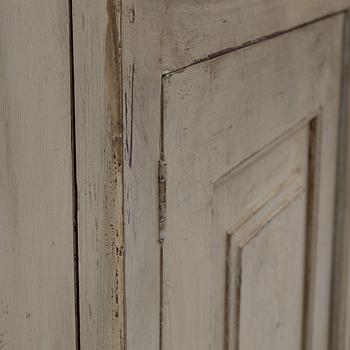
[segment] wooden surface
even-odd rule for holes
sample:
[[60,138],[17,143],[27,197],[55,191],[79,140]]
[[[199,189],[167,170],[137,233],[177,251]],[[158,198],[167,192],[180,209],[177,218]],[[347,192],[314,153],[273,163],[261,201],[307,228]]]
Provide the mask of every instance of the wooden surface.
[[[308,147],[309,141],[308,120],[281,137],[269,147],[262,150],[254,158],[238,167],[214,186],[214,230],[217,242],[214,257],[216,261],[215,275],[222,275],[222,259],[226,260],[225,282],[226,286],[224,308],[218,303],[215,308],[225,315],[225,349],[234,349],[239,345],[242,349],[273,348],[300,348],[303,317],[304,262],[306,225],[305,220],[307,196]],[[217,323],[220,329],[215,345],[216,348],[223,348],[222,321]],[[219,232],[228,234],[223,242]],[[221,253],[226,249],[226,254]]]
[[69,27],[69,11],[67,1],[38,1],[5,0],[0,2],[0,348],[6,350],[22,350],[75,349],[75,329],[73,231],[70,81]]
[[326,15],[330,13],[343,10],[350,6],[349,0],[262,0],[240,0],[236,1],[226,0],[165,0],[164,25],[162,45],[163,49],[162,55],[163,71],[171,71],[190,64],[198,60],[204,59],[211,55],[243,44],[276,32],[288,30],[304,23]]
[[305,239],[305,229],[306,199],[305,192],[298,196],[290,198],[286,208],[276,210],[275,216],[267,223],[241,248],[242,257],[240,313],[239,345],[241,349],[259,349],[263,350],[278,349],[292,350],[301,348],[303,304],[303,259]]
[[[225,255],[227,267],[225,274],[226,283],[225,302],[226,349],[234,349],[239,345],[242,349],[273,348],[299,348],[301,343],[301,334],[303,318],[303,307],[305,236],[305,220],[307,197],[308,146],[309,142],[308,122],[298,125],[297,129],[284,135],[273,146],[260,152],[254,160],[239,167],[230,175],[215,185],[214,210],[216,233],[227,231],[226,250],[230,249]],[[217,244],[216,261],[222,256],[222,244]],[[215,269],[220,275],[220,265]]]
[[347,13],[345,19],[343,45],[342,96],[340,114],[338,145],[338,165],[335,219],[334,244],[333,278],[332,283],[332,303],[331,330],[330,349],[335,350],[350,349],[350,235],[350,217],[349,213],[350,207],[350,155],[349,128],[350,124],[349,120],[350,116],[349,96],[350,72],[350,22],[349,13]]
[[[296,348],[301,337],[305,342],[305,350],[326,350],[328,341],[333,209],[343,20],[340,14],[313,24],[303,25],[349,7],[350,0],[277,1],[181,0],[72,0],[72,14],[68,2],[8,0],[0,4],[0,349],[75,349],[79,341],[83,350],[160,349],[253,349]],[[349,293],[348,243],[347,234],[338,234],[335,241],[334,282],[331,346],[338,350],[349,348]],[[168,164],[168,224],[164,243],[159,241],[158,166],[163,150]],[[346,190],[338,189],[336,226],[339,233],[349,231],[346,216],[348,184],[347,173],[348,152],[340,152],[338,181]],[[348,73],[345,65],[342,96],[339,150],[346,148]],[[74,287],[75,215],[77,208],[78,288]],[[75,129],[76,165],[71,140]],[[266,224],[257,231],[255,225],[267,217]],[[73,30],[72,53],[70,49],[70,24]],[[263,42],[231,52],[256,41]],[[261,318],[256,309],[271,316]],[[303,322],[303,335],[296,325]],[[244,224],[237,230],[235,225],[243,220]],[[295,31],[274,37],[299,26]],[[268,198],[260,208],[260,198]],[[344,50],[343,63],[348,61]],[[295,221],[299,230],[292,230]]]
[[[301,156],[313,159],[306,171],[301,165],[293,169],[307,176],[307,199],[300,199],[296,208],[290,210],[291,217],[305,221],[305,267],[297,264],[285,249],[281,238],[272,239],[286,255],[276,251],[277,247],[266,247],[267,251],[274,252],[276,260],[285,257],[280,271],[275,273],[275,278],[290,274],[291,279],[297,278],[289,296],[283,296],[283,282],[264,286],[267,296],[276,295],[289,303],[280,305],[279,312],[294,305],[294,313],[273,333],[269,333],[270,322],[263,331],[261,342],[242,337],[241,350],[267,348],[274,345],[277,350],[282,345],[304,341],[306,350],[326,350],[328,341],[333,222],[333,204],[336,167],[337,138],[343,16],[339,15],[260,43],[192,66],[163,78],[164,150],[167,167],[167,223],[164,247],[163,307],[164,317],[163,349],[220,349],[232,327],[227,329],[226,303],[232,293],[227,294],[227,282],[225,276],[225,234],[234,224],[235,217],[244,218],[244,208],[251,208],[269,193],[269,180],[273,189],[292,174],[286,170]],[[303,125],[309,125],[310,131],[308,145],[293,158],[284,157],[285,161],[270,167],[271,176],[263,176],[263,171],[252,168],[256,178],[245,177],[248,187],[246,192],[236,182],[236,187],[242,190],[242,200],[236,201],[238,193],[225,190],[226,205],[219,205],[217,184],[228,179],[235,182],[234,174],[248,164],[256,164],[261,154],[273,149],[281,142],[290,138]],[[242,252],[248,279],[240,297],[243,302],[239,318],[246,335],[248,324],[254,324],[249,311],[249,292],[253,295],[259,283],[250,279],[257,264],[254,260],[247,264],[248,257],[253,255]],[[282,222],[275,221],[268,230],[274,237],[276,224],[293,235],[293,242],[298,245],[298,254],[303,252],[302,238],[291,229],[294,225],[286,216]],[[305,275],[304,298],[306,314],[301,316],[300,290]],[[301,336],[295,328],[300,317],[304,318],[305,334]],[[272,265],[267,256],[261,264]],[[304,145],[305,141],[296,143],[291,149]],[[290,337],[278,341],[278,334]],[[229,344],[228,349],[236,349],[235,344]],[[287,334],[282,332],[290,326]]]
[[124,248],[123,225],[123,172],[122,143],[121,82],[120,35],[120,12],[119,1],[109,0],[86,0],[73,0],[73,9],[75,109],[76,125],[76,142],[78,225],[80,321],[81,349],[119,350],[124,348]]
[[124,144],[124,214],[126,255],[125,266],[126,306],[127,316],[126,321],[127,349],[139,350],[150,349],[159,349],[160,327],[160,246],[158,242],[158,170],[160,131],[161,69],[160,60],[162,0],[126,0],[122,3],[123,67]]

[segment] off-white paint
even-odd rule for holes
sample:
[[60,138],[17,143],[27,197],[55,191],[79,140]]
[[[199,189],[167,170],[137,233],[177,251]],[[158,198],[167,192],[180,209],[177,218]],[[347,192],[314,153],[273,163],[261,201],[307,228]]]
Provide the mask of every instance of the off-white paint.
[[75,350],[75,328],[73,234],[73,219],[71,131],[69,28],[69,10],[67,1],[31,1],[12,0],[0,2],[0,348],[4,350]]
[[[227,232],[255,206],[296,172],[301,174],[300,189],[305,191],[309,185],[316,183],[317,196],[312,194],[313,208],[307,208],[308,199],[302,194],[294,201],[287,195],[280,200],[293,202],[279,216],[268,223],[255,240],[259,250],[251,253],[252,245],[242,250],[242,290],[239,321],[241,325],[239,350],[292,348],[302,341],[301,329],[296,328],[303,316],[304,305],[302,299],[305,270],[303,256],[306,242],[314,235],[306,253],[311,269],[307,279],[308,283],[305,307],[308,312],[304,327],[306,333],[307,349],[327,350],[333,225],[333,204],[335,179],[340,88],[340,71],[343,19],[341,15],[193,66],[164,77],[163,107],[164,111],[164,152],[167,165],[167,223],[163,254],[164,264],[163,288],[164,292],[164,349],[222,349],[226,332],[232,333],[232,327],[225,328],[225,248]],[[261,299],[265,294],[272,305],[265,312],[277,311],[274,298],[281,298],[289,314],[275,332],[271,318],[265,319],[266,327],[254,332],[254,326],[265,317],[258,310],[264,303]],[[314,142],[305,133],[314,122],[318,130],[316,156],[317,167],[313,170],[304,168],[309,146]],[[260,153],[274,152],[277,144],[295,141],[259,165]],[[287,291],[282,281],[287,276],[295,281],[292,288]],[[265,275],[274,274],[275,284],[267,276],[265,284],[253,274]],[[278,259],[281,271],[275,273],[271,268],[274,256]],[[237,173],[247,162],[250,172],[241,177]],[[234,187],[222,190],[220,185],[223,180],[231,181]],[[256,254],[262,255],[262,272],[257,271]],[[294,242],[296,253],[286,250],[285,242]],[[308,227],[305,218],[311,214],[314,218],[312,227]],[[276,226],[283,230],[284,239],[277,237]],[[293,134],[300,128],[304,128],[304,134]],[[229,344],[229,349],[237,349],[234,341]],[[255,305],[256,316],[250,308]]]
[[[69,10],[68,1],[27,2],[15,0],[0,4],[0,134],[0,230],[0,349],[75,349],[74,241],[74,182],[77,186],[77,220],[80,326],[79,333],[82,349],[198,349],[250,349],[297,348],[302,337],[307,350],[325,350],[328,342],[332,234],[341,66],[347,64],[346,55],[341,55],[343,16],[339,13],[349,6],[349,0],[275,1],[250,0],[246,1],[72,0],[73,37],[69,38]],[[346,299],[345,277],[334,281],[333,345],[341,350],[346,341],[334,325],[348,318]],[[167,162],[167,219],[164,242],[159,242],[158,163],[163,151]],[[71,111],[76,123],[76,178],[72,172]],[[346,79],[342,83],[342,119],[347,116]],[[333,267],[342,266],[342,275],[347,276],[346,258],[339,258]],[[336,244],[347,257],[346,239],[342,238]],[[337,207],[342,214],[348,204],[338,198]],[[345,232],[348,225],[344,220],[339,226]],[[345,163],[346,155],[344,151],[338,161]],[[73,51],[69,51],[69,39],[73,42]]]

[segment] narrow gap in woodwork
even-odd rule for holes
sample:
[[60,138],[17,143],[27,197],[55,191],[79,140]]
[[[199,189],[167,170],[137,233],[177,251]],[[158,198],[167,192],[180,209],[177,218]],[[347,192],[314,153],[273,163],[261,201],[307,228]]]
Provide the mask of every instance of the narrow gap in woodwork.
[[177,73],[181,73],[188,68],[209,60],[214,59],[229,53],[251,46],[276,37],[305,27],[311,25],[315,23],[338,15],[345,12],[345,10],[341,10],[339,11],[333,12],[296,26],[290,28],[286,30],[281,30],[246,42],[238,46],[231,47],[218,51],[196,60],[182,67],[175,69],[171,71],[165,71],[162,75],[163,77],[172,75]]
[[[123,146],[128,130],[126,130],[123,121],[123,93],[124,89],[123,82],[123,54],[122,56],[123,21],[122,16],[123,0],[119,0],[119,8],[121,12],[120,14],[118,23],[120,35],[120,45],[118,53],[120,58],[120,65],[118,73],[120,76],[120,106],[119,111],[121,118],[121,145],[122,145],[120,161],[122,162],[122,167],[121,169],[122,173],[121,177],[122,185],[122,224],[123,260],[122,272],[123,276],[123,284],[122,288],[123,294],[123,299],[122,301],[123,305],[122,309],[123,315],[123,323],[121,326],[120,336],[121,350],[127,350],[128,346],[127,323],[127,313],[126,278],[126,254],[125,231],[125,191],[124,187],[125,181],[124,174],[125,176],[123,158],[124,151]],[[134,122],[133,120],[134,116],[134,96],[135,74],[135,60],[132,61],[131,72],[132,73],[131,80],[132,88],[131,95],[131,116],[130,143],[129,166],[130,168],[132,165],[133,144]],[[127,100],[125,100],[125,106],[127,109]],[[127,112],[126,117],[127,119]]]
[[312,326],[314,284],[314,282],[316,252],[315,250],[317,242],[317,224],[318,190],[318,177],[319,155],[318,156],[320,140],[319,139],[321,132],[320,117],[316,117],[309,122],[309,138],[308,161],[307,188],[306,219],[305,241],[304,264],[304,304],[303,311],[302,334],[301,344],[303,350],[311,350],[312,340],[311,336]]
[[231,274],[231,269],[230,267],[232,262],[231,251],[231,240],[232,234],[226,234],[225,259],[225,301],[224,305],[225,309],[224,322],[224,350],[229,350],[229,346],[230,324],[230,291],[231,279],[232,281]]
[[235,284],[235,296],[236,300],[235,313],[235,339],[234,348],[235,350],[239,350],[240,344],[240,323],[241,301],[241,296],[242,274],[242,248],[238,246],[237,257],[236,279]]
[[134,107],[134,92],[135,72],[135,63],[134,61],[131,67],[131,101],[130,110],[131,108],[130,115],[130,141],[129,160],[129,165],[130,169],[132,167],[133,153],[133,132],[134,134],[133,127]]
[[70,92],[71,114],[71,142],[72,164],[72,178],[73,222],[73,245],[74,267],[74,291],[75,307],[76,349],[81,350],[80,331],[80,308],[79,285],[79,257],[78,222],[78,207],[77,176],[76,171],[77,167],[76,158],[76,122],[75,115],[76,117],[75,108],[75,84],[74,80],[75,76],[74,71],[74,50],[73,15],[73,0],[68,0],[69,14],[69,43],[70,65]]
[[[159,349],[162,350],[163,348],[163,343],[164,321],[164,314],[163,310],[164,306],[164,285],[163,287],[164,281],[164,246],[163,248],[164,241],[164,237],[160,237],[160,228],[159,230],[160,257],[160,265],[159,269],[160,277],[160,284],[159,288],[160,288],[159,292],[160,296],[159,315]],[[164,94],[164,82],[162,77],[161,79],[160,104],[160,138],[159,136],[160,144],[159,146],[160,150],[159,162],[165,162],[164,147],[164,100],[163,102]],[[160,216],[158,220],[160,223]],[[160,215],[160,210],[158,212]]]
[[[226,244],[225,281],[225,297],[224,342],[224,350],[229,350],[232,348],[231,345],[232,340],[231,329],[232,322],[231,317],[234,317],[234,342],[233,347],[235,350],[239,350],[240,325],[241,293],[241,288],[242,268],[241,264],[242,248],[238,246],[236,262],[237,264],[235,273],[234,290],[231,290],[233,284],[232,277],[233,273],[232,268],[233,261],[232,260],[232,233],[228,233],[226,236]],[[235,296],[234,315],[231,315],[232,307],[231,303],[232,303],[231,293],[234,293]]]
[[345,230],[345,223],[347,199],[347,183],[349,174],[348,170],[349,124],[349,107],[350,61],[350,19],[348,10],[345,15],[343,34],[342,59],[341,65],[342,71],[340,93],[340,107],[338,131],[337,160],[337,168],[335,198],[334,219],[332,278],[330,321],[330,328],[329,349],[336,350],[341,350],[346,348],[346,335],[348,322],[346,314],[348,307],[348,299],[347,295],[349,287],[349,239]]

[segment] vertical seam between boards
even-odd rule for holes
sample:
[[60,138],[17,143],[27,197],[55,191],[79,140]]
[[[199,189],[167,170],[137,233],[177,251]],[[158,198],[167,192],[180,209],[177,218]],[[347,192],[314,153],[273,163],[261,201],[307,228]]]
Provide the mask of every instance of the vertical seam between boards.
[[76,350],[81,350],[80,329],[80,309],[79,274],[79,248],[78,225],[78,200],[77,177],[76,141],[76,128],[75,93],[74,54],[73,11],[73,0],[68,0],[69,20],[69,54],[70,76],[70,92],[71,114],[71,138],[72,172],[72,186],[73,232],[73,245],[74,267],[74,293],[75,315],[75,333]]

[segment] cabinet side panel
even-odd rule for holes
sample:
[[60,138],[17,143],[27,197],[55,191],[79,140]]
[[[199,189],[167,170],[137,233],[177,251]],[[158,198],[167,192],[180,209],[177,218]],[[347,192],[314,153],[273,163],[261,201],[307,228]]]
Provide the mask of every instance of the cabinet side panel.
[[68,1],[41,1],[5,0],[0,2],[0,348],[4,350],[20,350],[75,349],[75,329],[72,180],[70,77],[69,28]]

